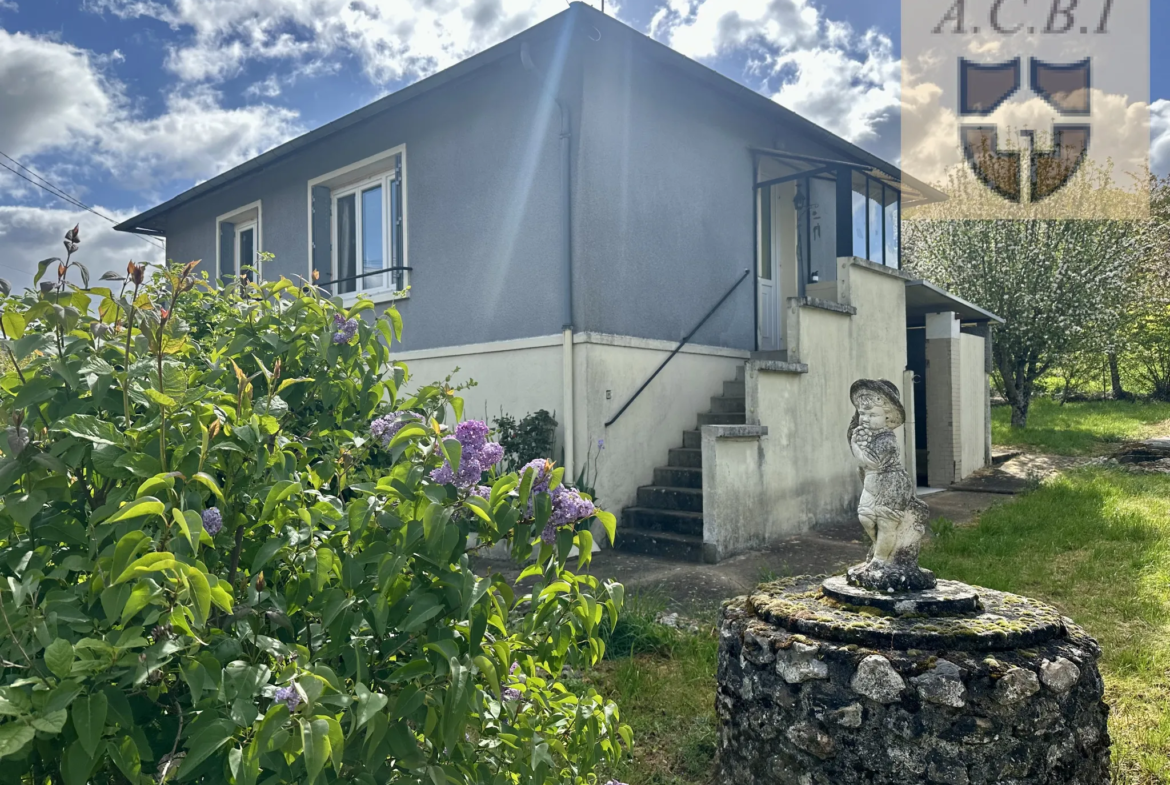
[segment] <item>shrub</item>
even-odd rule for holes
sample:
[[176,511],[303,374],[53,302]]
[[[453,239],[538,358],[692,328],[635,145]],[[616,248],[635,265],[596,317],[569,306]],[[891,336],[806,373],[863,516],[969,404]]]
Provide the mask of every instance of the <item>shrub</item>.
[[[548,466],[546,491],[533,492],[533,475],[498,472],[499,447],[486,441],[483,423],[458,423],[462,404],[448,385],[430,385],[409,396],[398,390],[406,368],[390,359],[402,323],[393,308],[376,317],[367,299],[350,306],[284,280],[259,285],[241,281],[218,291],[193,277],[193,264],[160,270],[148,281],[143,264],[95,288],[74,258],[76,229],[67,238],[68,257],[40,264],[37,291],[14,297],[2,286],[3,349],[13,364],[0,381],[0,412],[9,424],[0,462],[0,613],[0,759],[0,781],[30,783],[200,782],[239,785],[290,783],[595,783],[594,766],[620,757],[631,741],[615,706],[592,690],[568,691],[560,674],[598,662],[622,601],[622,586],[569,572],[566,555],[574,544],[589,559],[590,533],[548,525],[561,471]],[[468,537],[486,545],[506,539],[517,559],[527,560],[524,589],[468,569]],[[597,513],[612,535],[613,516]]]
[[546,410],[541,409],[518,420],[510,415],[504,414],[494,419],[493,423],[497,431],[499,443],[505,448],[505,469],[515,470],[533,460],[541,458],[552,459],[555,442],[555,430],[558,424],[554,416]]

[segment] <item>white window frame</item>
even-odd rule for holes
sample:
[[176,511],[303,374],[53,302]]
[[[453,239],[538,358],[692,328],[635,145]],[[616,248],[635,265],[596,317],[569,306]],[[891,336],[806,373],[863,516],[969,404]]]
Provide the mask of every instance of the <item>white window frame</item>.
[[215,225],[215,276],[217,280],[222,277],[221,242],[221,224],[227,222],[234,224],[234,232],[233,251],[235,255],[235,274],[239,275],[244,264],[240,259],[240,234],[248,228],[254,228],[254,252],[255,258],[250,265],[256,269],[255,275],[260,280],[264,280],[261,259],[263,246],[262,221],[262,204],[260,199],[217,217]]
[[[382,188],[383,229],[382,234],[382,258],[385,266],[409,266],[409,231],[406,146],[400,145],[351,164],[313,178],[307,183],[308,239],[307,279],[312,280],[313,217],[312,213],[313,187],[323,185],[330,189],[331,214],[330,218],[331,280],[339,279],[339,244],[337,235],[338,199],[353,194],[355,198],[355,230],[358,274],[362,273],[362,216],[361,193],[379,184]],[[344,303],[349,306],[361,296],[367,297],[377,304],[409,297],[411,270],[402,271],[402,291],[395,290],[393,273],[386,272],[384,285],[377,288],[364,289],[363,284],[370,279],[359,279],[354,282],[355,291],[340,294]],[[391,199],[392,183],[399,181],[402,249],[402,258],[395,260],[391,240]]]

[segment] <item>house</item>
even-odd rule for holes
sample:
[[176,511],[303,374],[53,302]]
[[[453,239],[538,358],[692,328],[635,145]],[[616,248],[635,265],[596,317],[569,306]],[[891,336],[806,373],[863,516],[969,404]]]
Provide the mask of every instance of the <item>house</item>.
[[265,252],[261,276],[310,279],[348,301],[361,295],[399,307],[407,324],[400,357],[420,384],[443,378],[455,367],[478,384],[465,395],[467,417],[555,411],[567,477],[589,465],[601,503],[620,515],[620,547],[710,561],[776,541],[821,521],[852,515],[860,487],[844,434],[851,415],[848,387],[856,377],[885,377],[909,389],[918,370],[916,425],[906,427],[908,463],[920,456],[933,484],[947,484],[988,462],[987,327],[996,317],[899,271],[899,211],[942,195],[796,114],[578,2],[565,11],[503,43],[255,158],[119,225],[117,229],[165,237],[171,259],[197,259],[215,277],[234,275]]

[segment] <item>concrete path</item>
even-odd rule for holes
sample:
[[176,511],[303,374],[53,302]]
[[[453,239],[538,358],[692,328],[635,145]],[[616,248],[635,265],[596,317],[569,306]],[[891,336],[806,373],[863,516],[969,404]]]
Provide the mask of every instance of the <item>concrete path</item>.
[[[646,594],[666,603],[667,609],[688,616],[704,615],[717,609],[723,600],[747,592],[760,583],[781,577],[837,573],[866,558],[869,544],[858,522],[848,524],[820,527],[807,534],[795,536],[770,548],[742,554],[713,565],[668,560],[605,548],[595,555],[587,572],[601,578],[613,579],[625,585],[627,595]],[[958,525],[969,524],[988,507],[1008,501],[1010,497],[1002,494],[944,491],[924,497],[931,509],[932,520],[944,517]],[[479,562],[478,571],[499,571],[513,580],[520,570],[510,563],[498,562]]]

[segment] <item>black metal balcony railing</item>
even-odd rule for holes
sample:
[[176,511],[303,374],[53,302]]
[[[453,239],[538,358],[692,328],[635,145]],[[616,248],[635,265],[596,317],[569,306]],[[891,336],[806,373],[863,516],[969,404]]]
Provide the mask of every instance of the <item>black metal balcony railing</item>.
[[340,292],[329,287],[337,287],[342,284],[348,283],[379,275],[392,275],[394,282],[392,287],[396,292],[405,288],[405,278],[404,273],[413,269],[409,266],[397,266],[380,269],[342,278],[317,281],[313,285],[331,294],[346,293],[355,293],[361,291],[355,288],[346,292]]

